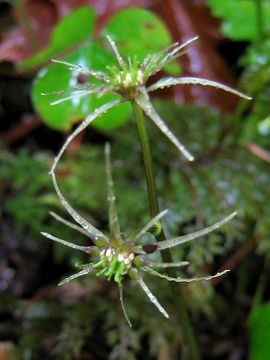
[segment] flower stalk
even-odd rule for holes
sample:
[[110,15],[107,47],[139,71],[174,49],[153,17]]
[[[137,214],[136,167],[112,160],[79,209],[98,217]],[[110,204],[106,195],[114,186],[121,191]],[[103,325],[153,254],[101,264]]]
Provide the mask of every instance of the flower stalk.
[[[156,216],[159,212],[159,207],[154,174],[153,169],[153,165],[148,135],[144,119],[144,116],[141,107],[136,102],[132,102],[133,109],[137,126],[141,148],[146,178],[147,189],[148,191],[149,209],[151,217]],[[171,290],[174,295],[175,303],[179,309],[178,313],[180,321],[184,340],[189,344],[190,358],[194,360],[200,360],[201,358],[198,342],[195,333],[188,311],[187,305],[184,298],[181,286],[176,287],[171,283]],[[163,263],[172,263],[172,257],[169,249],[165,249],[161,254]],[[165,270],[168,277],[176,278],[177,276],[175,269],[169,267]],[[156,237],[157,241],[161,241],[166,240],[162,227],[160,232]]]
[[[188,309],[181,286],[173,286],[172,282],[186,282],[206,280],[222,275],[228,270],[209,276],[186,279],[179,277],[175,268],[186,265],[187,262],[173,262],[170,249],[216,230],[234,217],[236,211],[215,224],[190,234],[166,239],[160,220],[166,215],[167,209],[160,212],[148,135],[145,124],[144,113],[189,162],[195,159],[178,139],[155,110],[149,98],[150,92],[170,86],[190,84],[196,84],[204,86],[213,86],[246,99],[250,97],[215,81],[190,77],[173,78],[169,77],[160,80],[147,88],[147,79],[162,69],[164,65],[175,59],[182,54],[182,49],[197,38],[190,39],[184,44],[176,43],[157,53],[147,56],[140,64],[136,58],[126,60],[122,58],[113,40],[108,38],[118,63],[116,66],[108,66],[106,73],[85,69],[80,65],[54,60],[60,64],[67,66],[73,71],[86,74],[98,80],[98,84],[90,83],[76,86],[72,91],[79,92],[78,96],[86,96],[94,93],[100,95],[115,93],[121,99],[114,100],[103,105],[90,114],[86,118],[66,140],[55,159],[50,172],[55,190],[63,206],[77,224],[73,224],[56,214],[51,214],[55,219],[91,238],[93,242],[93,246],[80,246],[46,233],[41,234],[46,237],[61,244],[86,253],[91,257],[91,261],[82,267],[78,273],[72,275],[61,281],[59,285],[65,284],[72,280],[90,273],[101,276],[113,281],[118,285],[120,301],[127,323],[132,326],[124,307],[122,281],[127,276],[136,281],[153,305],[168,319],[169,315],[145,283],[142,276],[144,272],[169,281],[177,308],[184,339],[188,344],[190,359],[195,360],[201,360],[199,347],[189,315]],[[55,172],[57,165],[68,146],[74,138],[94,121],[112,108],[126,101],[131,102],[137,126],[143,159],[148,195],[151,220],[144,226],[137,229],[124,238],[118,220],[110,154],[110,144],[105,145],[105,166],[107,182],[108,217],[109,223],[109,235],[105,234],[82,217],[67,201],[59,188]],[[154,234],[156,242],[143,245],[139,242],[146,232]],[[152,263],[148,255],[160,250],[163,265]],[[74,94],[53,102],[53,106],[72,98]],[[164,269],[164,274],[154,270],[156,266]]]
[[150,150],[149,141],[148,135],[144,119],[144,116],[141,107],[133,100],[132,104],[136,122],[138,131],[141,148],[142,151],[143,161],[145,171],[148,194],[150,215],[152,217],[156,216],[159,212],[159,208],[157,196],[156,185],[155,180],[152,163],[152,159]]

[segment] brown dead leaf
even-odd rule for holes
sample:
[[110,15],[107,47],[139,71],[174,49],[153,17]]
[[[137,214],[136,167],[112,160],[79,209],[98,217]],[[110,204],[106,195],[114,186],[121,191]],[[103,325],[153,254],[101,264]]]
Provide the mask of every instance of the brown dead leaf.
[[6,61],[17,62],[33,54],[47,44],[51,30],[57,19],[54,7],[48,2],[31,0],[33,1],[25,1],[26,6],[25,9],[27,11],[29,19],[29,24],[27,25],[24,19],[23,12],[18,8],[14,7],[13,13],[17,25],[12,29],[5,33],[4,37],[0,45],[0,61]]
[[[201,1],[193,2],[173,0],[169,0],[165,2],[159,1],[159,7],[160,13],[170,28],[175,40],[183,42],[194,36],[199,35],[199,39],[188,47],[187,55],[182,57],[181,61],[184,71],[184,75],[199,77],[217,81],[235,87],[236,82],[227,65],[217,51],[216,44],[219,38],[217,30],[217,23],[211,16],[205,4]],[[232,110],[238,100],[235,96],[227,93],[225,94],[214,88],[198,86],[179,86],[172,88],[172,93],[177,101],[194,101],[205,105],[209,105],[222,112],[228,112]]]
[[10,358],[11,352],[14,347],[13,343],[12,343],[8,341],[1,341],[0,344],[0,360],[9,360]]

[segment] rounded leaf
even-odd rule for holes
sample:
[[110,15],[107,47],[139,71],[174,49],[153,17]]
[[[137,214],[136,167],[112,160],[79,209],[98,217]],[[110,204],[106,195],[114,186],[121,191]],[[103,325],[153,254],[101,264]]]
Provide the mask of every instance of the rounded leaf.
[[87,6],[83,6],[76,9],[68,14],[62,19],[59,22],[54,28],[51,34],[50,40],[48,46],[37,53],[31,57],[25,60],[19,65],[20,69],[25,69],[37,66],[47,61],[56,54],[62,51],[65,51],[70,48],[78,44],[82,41],[92,36],[95,23],[95,13],[93,9]]
[[[208,3],[212,11],[213,15],[221,18],[224,20],[221,26],[221,30],[224,35],[234,40],[243,41],[248,41],[256,39],[258,35],[258,29],[256,15],[256,1],[244,0],[239,1],[231,0],[222,1],[218,0],[208,0]],[[269,30],[270,26],[270,1],[261,1],[261,5],[263,10],[263,20],[264,30]]]
[[[85,96],[81,96],[79,91],[71,91],[72,88],[82,85],[86,87],[88,80],[90,85],[97,84],[98,81],[92,77],[89,79],[83,79],[77,71],[71,70],[67,66],[57,63],[53,63],[39,72],[34,82],[32,89],[32,99],[35,108],[47,125],[55,129],[62,130],[69,130],[73,124],[83,119],[98,107],[112,100],[120,97],[115,94],[111,94],[102,96],[94,94],[88,94]],[[106,66],[111,65],[115,63],[115,58],[110,52],[94,42],[88,42],[62,59],[73,64],[79,64],[89,69],[106,72]],[[114,128],[122,124],[129,117],[131,110],[129,104],[123,103],[96,120],[93,125],[103,129],[107,129]],[[56,105],[50,105],[53,101],[72,95],[70,99]],[[54,93],[59,90],[59,94]]]
[[[121,55],[128,57],[134,58],[134,55],[140,62],[149,54],[154,53],[159,51],[171,44],[172,40],[169,32],[166,26],[159,17],[156,16],[153,12],[140,8],[126,8],[116,13],[109,21],[103,30],[103,34],[108,35],[115,41]],[[166,69],[173,74],[179,74],[180,66],[175,62],[166,66]]]

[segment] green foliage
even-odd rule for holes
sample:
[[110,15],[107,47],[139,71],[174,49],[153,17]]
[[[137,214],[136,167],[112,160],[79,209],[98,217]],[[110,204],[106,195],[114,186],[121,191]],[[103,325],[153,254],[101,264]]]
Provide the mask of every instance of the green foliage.
[[[205,264],[210,268],[215,257],[227,255],[231,249],[253,236],[259,240],[258,252],[270,256],[269,184],[270,178],[268,166],[243,148],[239,142],[232,142],[230,133],[222,140],[228,119],[221,119],[207,108],[191,105],[178,105],[162,101],[155,104],[158,111],[164,117],[195,156],[196,161],[192,164],[180,163],[174,148],[168,145],[158,130],[151,126],[151,141],[161,207],[171,209],[165,220],[167,236],[195,231],[212,224],[231,211],[238,210],[240,214],[232,223],[216,232],[172,251],[174,261],[187,260],[191,263],[183,275],[197,275]],[[53,347],[53,356],[59,360],[80,359],[85,349],[94,357],[116,359],[144,359],[142,344],[148,343],[150,349],[146,357],[162,358],[161,349],[168,349],[167,358],[177,358],[178,340],[174,324],[165,322],[161,318],[153,319],[151,306],[140,295],[132,283],[127,282],[125,297],[129,299],[126,306],[137,331],[131,330],[123,320],[115,289],[106,282],[90,277],[59,294],[57,300],[15,301],[1,295],[4,306],[17,313],[16,326],[8,319],[18,358],[49,358]],[[149,51],[154,52],[170,43],[170,36],[161,22],[151,13],[142,9],[124,9],[110,19],[97,42],[91,40],[94,24],[94,15],[91,9],[83,7],[70,14],[55,28],[48,47],[21,65],[25,68],[39,65],[60,52],[68,53],[63,60],[105,72],[106,64],[115,65],[115,61],[109,51],[104,48],[104,36],[109,34],[126,57],[137,54],[140,61]],[[73,231],[49,218],[48,211],[54,210],[64,217],[64,212],[53,190],[47,173],[53,159],[48,155],[33,155],[22,151],[15,156],[6,152],[0,155],[0,180],[6,190],[4,195],[3,212],[15,227],[15,232],[26,234],[26,242],[38,243],[45,254],[48,244],[38,235],[41,229],[67,239],[74,239],[75,235]],[[139,145],[134,143],[135,124],[124,124],[130,114],[130,107],[121,105],[93,123],[113,142],[114,171],[116,175],[116,192],[122,228],[127,232],[148,221],[147,194],[139,153]],[[103,165],[103,145],[81,145],[77,152],[68,152],[59,167],[57,175],[63,192],[73,206],[98,228],[108,228],[105,215],[106,202],[105,177]],[[117,95],[99,97],[92,95],[86,98],[74,98],[56,107],[48,105],[68,90],[86,81],[63,65],[53,64],[40,72],[35,82],[32,95],[36,108],[50,127],[69,131],[74,123],[84,118],[97,107],[117,97]],[[267,40],[259,46],[250,48],[243,62],[246,67],[242,83],[244,88],[255,97],[254,107],[245,124],[238,124],[241,128],[241,141],[254,140],[268,146],[269,126],[269,44]],[[236,4],[242,11],[235,11],[235,1],[209,0],[214,14],[224,18],[223,30],[226,35],[237,40],[254,40],[257,36],[255,13],[255,2],[243,1]],[[250,360],[269,358],[268,339],[269,303],[252,311],[249,320],[251,347]],[[190,307],[196,315],[203,312],[209,315],[213,309],[209,300],[213,297],[214,290],[210,284],[192,284],[186,296]],[[169,310],[173,322],[177,310],[168,296],[169,290],[166,281],[151,279],[151,291],[158,291],[162,302]],[[54,246],[55,260],[85,263],[85,258],[58,245]],[[89,245],[89,240],[76,233],[76,243]],[[263,1],[264,15],[270,13],[270,6]],[[176,74],[180,70],[176,65],[166,69]],[[59,93],[44,96],[40,93],[52,92],[59,89]],[[73,36],[67,36],[70,29],[75,29]],[[77,300],[83,292],[84,301]],[[121,131],[113,129],[123,124]],[[152,260],[160,260],[155,253]],[[266,29],[270,26],[266,17]],[[97,339],[97,334],[102,334],[102,338]],[[0,336],[3,329],[0,325]]]
[[268,120],[270,111],[269,100],[270,63],[270,42],[268,37],[259,44],[252,45],[248,48],[241,60],[241,65],[244,66],[244,70],[242,78],[242,87],[246,89],[249,93],[253,95],[253,104],[252,111],[250,112],[245,120],[246,124],[245,130],[242,137],[243,141],[253,141],[263,146],[268,147],[269,143],[269,122]]
[[1,168],[0,175],[0,181],[7,184],[12,195],[7,198],[2,209],[11,215],[16,219],[15,226],[18,234],[26,224],[29,228],[31,235],[39,232],[41,223],[48,217],[48,208],[44,204],[46,197],[48,200],[49,178],[48,180],[46,161],[48,161],[46,155],[40,154],[34,160],[27,151],[22,151],[16,156],[8,152],[1,152],[0,155]]
[[[34,83],[32,91],[32,101],[37,111],[41,114],[42,118],[47,124],[53,128],[61,130],[69,130],[74,123],[84,118],[98,107],[114,99],[120,98],[114,94],[105,95],[101,97],[95,94],[91,95],[76,97],[66,101],[56,106],[50,105],[51,102],[63,97],[63,93],[57,94],[53,93],[52,89],[69,89],[77,85],[79,75],[69,70],[69,68],[60,64],[55,63],[44,69],[39,73]],[[92,68],[98,71],[107,71],[105,66],[115,64],[115,60],[112,54],[95,42],[91,42],[80,47],[65,57],[65,60],[75,64],[80,64],[88,68]],[[121,104],[117,108],[113,109],[107,114],[105,114],[95,122],[96,127],[100,127],[106,129],[117,127],[123,123],[127,119],[130,114],[130,108],[128,104]],[[45,93],[52,93],[49,95],[41,95]]]
[[[123,56],[132,58],[136,55],[136,59],[140,62],[148,55],[167,46],[171,41],[170,33],[161,21],[155,14],[141,8],[126,8],[114,15],[106,25],[102,33],[105,35],[109,35],[116,43],[120,52]],[[175,64],[168,64],[166,70],[176,75],[179,74],[180,69],[178,64],[174,63]]]
[[[208,0],[208,4],[210,7],[214,16],[219,17],[223,19],[221,26],[221,30],[224,35],[233,40],[244,41],[248,41],[255,40],[258,36],[258,27],[256,15],[257,10],[256,5],[259,1],[255,0],[243,0],[239,1],[231,0],[226,0],[222,1],[218,0]],[[266,31],[270,29],[270,2],[262,0],[260,1],[262,9],[264,30]]]
[[[83,27],[85,39],[91,37],[94,24],[94,16],[90,8],[84,7],[72,12],[60,22],[54,32],[50,46],[41,53],[28,60],[29,64],[44,61],[45,57],[55,55],[60,50],[65,50],[66,55],[61,59],[97,71],[107,72],[107,66],[115,64],[115,60],[111,53],[102,46],[104,36],[108,34],[117,41],[121,50],[126,56],[142,58],[150,52],[156,52],[170,44],[171,40],[168,30],[158,17],[149,11],[138,8],[129,8],[121,10],[110,19],[97,42],[88,39],[81,46],[81,31],[74,37],[67,37],[66,27],[79,30],[86,21],[87,25],[87,31]],[[73,72],[67,67],[57,64],[52,64],[39,72],[34,82],[32,90],[32,96],[34,107],[48,126],[61,130],[69,130],[74,123],[84,118],[96,108],[117,97],[117,95],[105,95],[87,94],[87,97],[73,98],[54,107],[49,104],[64,94],[90,80],[92,84],[99,84],[98,80],[89,79],[89,74],[82,74],[85,78],[81,84],[80,72]],[[124,123],[130,115],[129,105],[122,104],[116,109],[112,110],[95,121],[94,126],[104,130],[118,127]],[[179,73],[179,67],[175,64],[170,66],[168,70],[174,73]],[[78,45],[76,49],[71,51],[69,42],[70,38],[74,39],[72,45]],[[45,93],[51,93],[51,95],[41,95]],[[54,93],[59,89],[59,94]]]
[[249,315],[248,323],[250,340],[250,345],[249,360],[264,360],[270,358],[270,303],[266,303],[256,307]]
[[[270,230],[268,197],[270,176],[267,165],[249,153],[240,146],[219,149],[220,118],[206,108],[187,105],[175,105],[165,101],[156,103],[157,110],[166,117],[171,126],[190,148],[197,159],[191,167],[180,163],[173,146],[168,147],[166,141],[155,127],[151,126],[153,155],[158,182],[157,183],[163,208],[170,209],[165,220],[168,236],[174,236],[182,232],[190,232],[212,224],[231,211],[238,210],[239,214],[230,226],[226,226],[217,233],[208,234],[207,240],[195,241],[184,248],[190,249],[185,254],[192,264],[192,272],[201,267],[205,262],[211,261],[212,257],[224,252],[224,235],[227,239],[227,247],[234,246],[233,239],[245,240],[246,222],[256,222],[255,233],[261,239],[259,247],[261,252],[269,252],[268,234]],[[3,165],[6,170],[9,162],[9,176],[7,170],[2,171],[2,176],[8,178],[16,189],[17,196],[8,201],[5,209],[16,218],[18,224],[26,224],[34,232],[49,229],[43,224],[48,220],[47,212],[53,210],[65,217],[63,210],[52,191],[48,174],[49,159],[20,154],[9,161],[10,156],[3,156]],[[113,154],[116,192],[121,226],[128,233],[139,225],[148,222],[147,194],[139,159],[139,145],[133,146],[132,138],[137,132],[133,123],[124,126],[120,132],[116,130],[109,134],[113,140]],[[98,227],[106,221],[105,211],[106,205],[105,175],[103,164],[103,146],[91,145],[91,147],[83,146],[74,155],[65,157],[65,161],[61,163],[61,172],[70,174],[60,178],[60,185],[71,204],[86,216],[91,214],[90,223],[95,219],[94,225]],[[59,225],[56,236],[69,239],[73,236],[65,226]],[[175,249],[175,261],[183,259],[183,250]],[[20,178],[24,179],[24,184],[17,186]],[[50,232],[56,233],[51,226]],[[32,206],[26,206],[27,200]],[[260,212],[260,218],[255,217]],[[33,222],[33,210],[35,215]]]
[[[152,306],[144,301],[132,283],[125,284],[126,296],[131,299],[127,304],[127,308],[131,315],[135,328],[130,328],[122,317],[117,293],[113,287],[109,287],[108,283],[89,277],[81,281],[81,285],[73,283],[66,288],[59,288],[49,300],[32,301],[15,299],[0,294],[1,306],[7,311],[16,311],[17,317],[17,327],[13,325],[12,321],[8,322],[10,333],[13,339],[18,339],[15,352],[19,359],[36,358],[43,360],[52,357],[61,360],[81,359],[84,351],[96,358],[113,359],[143,359],[156,358],[165,345],[169,348],[173,340],[176,348],[170,350],[171,354],[176,356],[178,340],[178,335],[171,323],[164,321],[162,317],[155,320],[152,316]],[[154,281],[151,287],[153,291],[162,291],[161,300],[165,302],[168,289],[166,282],[160,283]],[[142,345],[146,340],[150,343],[149,349],[145,349]],[[27,322],[27,332],[23,327]],[[0,337],[3,330],[0,325]],[[174,310],[170,304],[170,311]]]
[[[232,223],[207,237],[173,250],[174,261],[191,260],[186,276],[197,274],[205,263],[211,264],[216,255],[226,256],[226,252],[236,246],[236,242],[244,241],[252,235],[247,231],[251,223],[255,223],[254,231],[259,240],[259,251],[269,255],[269,187],[270,177],[267,165],[238,146],[219,147],[219,137],[222,129],[219,117],[207,108],[191,105],[174,105],[168,101],[160,101],[154,104],[158,111],[167,118],[170,125],[193,152],[197,160],[191,167],[179,162],[179,158],[173,146],[167,146],[167,141],[154,126],[148,125],[152,135],[151,144],[162,208],[170,208],[165,220],[167,233],[171,236],[181,233],[187,233],[211,224],[230,211],[239,210],[239,215]],[[72,305],[67,302],[71,299],[64,292],[58,301],[41,302],[38,306],[31,301],[24,303],[20,318],[29,324],[30,330],[26,332],[19,328],[14,336],[19,338],[17,353],[42,357],[47,351],[42,344],[53,343],[56,358],[62,360],[79,358],[82,349],[91,345],[91,351],[98,357],[108,357],[109,351],[111,359],[139,357],[143,359],[141,345],[146,340],[151,344],[149,356],[157,357],[159,350],[174,340],[174,347],[168,345],[170,356],[177,350],[177,339],[174,325],[163,321],[161,316],[155,320],[152,316],[152,308],[131,282],[125,285],[126,307],[136,330],[130,329],[122,318],[116,290],[100,279],[90,276],[79,282],[89,290],[89,299],[85,302],[76,300]],[[38,233],[42,229],[67,239],[74,239],[75,233],[53,219],[49,220],[47,212],[52,209],[64,217],[65,213],[55,195],[47,173],[52,160],[48,155],[36,156],[23,152],[14,156],[8,153],[2,154],[1,163],[1,181],[9,183],[10,194],[4,203],[3,210],[18,228],[28,232],[27,242],[34,240],[42,245],[43,254],[48,244]],[[82,145],[75,153],[67,153],[60,165],[58,175],[61,188],[72,205],[98,228],[106,227],[106,215],[105,175],[103,162],[104,152],[103,144]],[[110,134],[117,200],[121,226],[128,233],[138,225],[148,221],[147,195],[139,153],[139,144],[134,145],[132,139],[136,133],[135,125],[130,123],[123,126],[122,131],[113,130]],[[210,284],[193,284],[188,294],[189,305],[197,314],[214,312],[210,300],[214,294]],[[175,310],[167,297],[168,290],[166,281],[151,278],[151,291],[158,291],[160,300],[168,309],[173,320]],[[63,247],[55,245],[54,250],[58,260],[85,262],[86,259]],[[93,346],[97,327],[104,336],[102,348]],[[89,245],[77,232],[75,243]],[[17,310],[19,303],[13,304]],[[144,312],[139,311],[143,306]]]
[[48,46],[30,58],[26,59],[19,65],[20,69],[25,69],[40,65],[48,61],[57,54],[73,47],[83,41],[87,39],[92,35],[94,27],[95,21],[95,14],[93,9],[89,7],[84,6],[77,9],[65,16],[54,28],[52,32]]
[[[25,246],[29,246],[37,248],[44,247],[43,253],[49,244],[40,234],[41,230],[54,232],[60,236],[61,235],[71,239],[74,237],[74,232],[58,223],[49,215],[49,211],[61,212],[62,208],[54,192],[48,172],[50,167],[51,160],[48,154],[42,153],[35,156],[25,151],[22,151],[14,155],[8,152],[0,152],[0,182],[7,188],[6,195],[3,202],[2,210],[5,214],[10,216],[16,235],[27,234]],[[73,176],[68,177],[68,181],[64,183],[65,191],[72,194],[72,200],[78,208],[85,212],[89,212],[89,203],[92,211],[101,208],[95,202],[95,196],[89,189],[89,199],[85,194],[85,188],[93,189],[87,185],[94,181],[85,171],[93,159],[86,154],[83,161],[81,159],[81,165],[77,167],[76,159],[72,162],[73,166]],[[81,258],[78,254],[70,251],[64,247],[54,246],[54,250],[55,260],[60,261],[66,259],[73,264]],[[95,176],[96,185],[95,190],[99,189],[103,196],[105,190],[102,186],[102,182],[98,176]],[[81,234],[76,234],[76,238],[78,242],[85,243],[85,239]],[[98,174],[103,177],[103,168],[100,164],[100,170]],[[72,189],[80,189],[79,193]],[[99,194],[97,190],[96,194],[101,198],[101,194]]]
[[[178,127],[177,135],[187,134],[184,143],[188,145],[197,160],[190,166],[177,165],[176,158],[168,180],[167,174],[163,180],[166,184],[165,197],[163,194],[164,207],[168,207],[178,214],[173,223],[172,230],[175,225],[182,226],[195,218],[198,224],[206,226],[216,221],[218,215],[231,210],[238,210],[239,214],[226,229],[222,229],[222,234],[227,233],[228,245],[232,239],[245,240],[245,228],[248,228],[250,223],[255,222],[254,235],[260,238],[259,251],[270,254],[270,250],[268,238],[270,229],[269,215],[270,207],[268,199],[269,189],[268,184],[270,180],[268,165],[252,155],[240,145],[235,144],[231,145],[220,144],[219,141],[222,130],[219,117],[207,109],[189,105],[179,106],[164,103],[158,106],[159,113],[164,114],[172,124],[176,122]],[[208,236],[207,241],[192,242],[188,258],[194,266],[204,260],[211,259],[211,254],[222,253],[223,236],[213,233]],[[164,159],[174,159],[174,155],[170,153]],[[171,192],[177,186],[182,191]],[[167,205],[173,198],[173,205]],[[181,118],[181,124],[177,119]],[[221,120],[225,122],[226,118]]]

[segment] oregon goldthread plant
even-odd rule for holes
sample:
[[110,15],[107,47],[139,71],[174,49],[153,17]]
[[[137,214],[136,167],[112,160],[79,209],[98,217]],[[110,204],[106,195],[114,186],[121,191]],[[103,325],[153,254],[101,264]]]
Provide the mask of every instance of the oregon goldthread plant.
[[[124,307],[123,298],[122,282],[124,277],[128,276],[136,281],[151,301],[165,317],[170,317],[142,279],[142,273],[146,272],[169,281],[180,282],[187,282],[211,279],[226,273],[229,269],[211,276],[187,279],[180,277],[171,277],[154,269],[161,268],[186,266],[188,262],[153,263],[148,259],[148,255],[158,251],[169,249],[207,234],[213,231],[229,221],[235,216],[235,211],[220,221],[208,227],[193,233],[145,245],[140,245],[140,240],[147,231],[158,237],[162,230],[161,219],[166,215],[167,210],[162,211],[152,217],[148,224],[135,230],[125,238],[120,229],[117,213],[112,174],[109,143],[105,147],[105,156],[108,197],[109,235],[107,236],[84,219],[67,201],[60,191],[56,178],[55,171],[57,165],[65,150],[75,137],[97,118],[112,108],[125,101],[131,101],[135,111],[139,108],[146,114],[177,148],[187,160],[194,161],[193,157],[175,136],[156,112],[149,99],[149,92],[174,85],[197,84],[219,88],[249,100],[248,96],[225,85],[214,81],[192,77],[165,77],[147,88],[146,84],[148,79],[159,71],[167,64],[182,54],[182,50],[189,44],[197,39],[197,37],[191,39],[183,44],[175,43],[157,53],[149,55],[140,64],[136,58],[125,61],[119,53],[114,41],[108,37],[110,43],[118,62],[118,66],[107,66],[107,73],[86,69],[80,65],[73,64],[57,60],[52,60],[68,67],[72,70],[100,80],[100,85],[88,83],[75,88],[81,97],[93,93],[101,95],[112,93],[120,94],[122,99],[112,101],[100,107],[90,114],[86,118],[67,139],[54,160],[50,173],[57,194],[62,204],[74,220],[79,226],[64,219],[58,215],[52,214],[57,220],[81,232],[92,239],[94,246],[80,246],[61,239],[47,233],[41,232],[45,237],[91,255],[92,261],[82,267],[80,271],[68,277],[58,284],[62,285],[85,274],[93,273],[97,276],[103,276],[110,280],[114,280],[119,287],[120,299],[124,315],[130,326],[130,321]],[[56,105],[73,97],[74,94],[54,102],[50,105]]]

